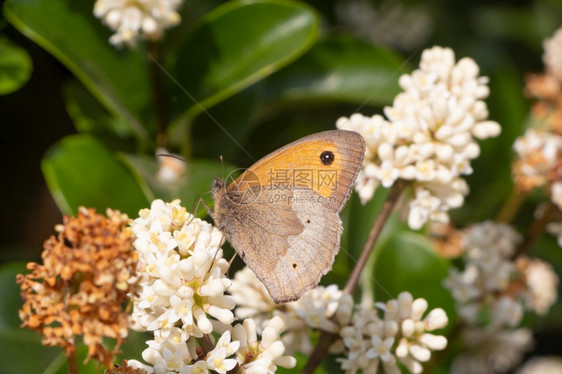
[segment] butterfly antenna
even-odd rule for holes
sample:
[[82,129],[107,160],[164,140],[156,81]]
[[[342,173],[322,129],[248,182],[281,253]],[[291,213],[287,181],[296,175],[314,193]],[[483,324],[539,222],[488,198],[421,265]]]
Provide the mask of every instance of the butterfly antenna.
[[224,180],[225,176],[225,172],[224,163],[223,157],[224,156],[220,155],[220,159],[222,167],[222,177]]

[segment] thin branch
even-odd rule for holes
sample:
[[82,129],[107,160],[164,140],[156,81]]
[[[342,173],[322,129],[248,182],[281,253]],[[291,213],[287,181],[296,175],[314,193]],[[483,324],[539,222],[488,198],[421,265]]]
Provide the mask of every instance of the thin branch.
[[161,61],[160,50],[160,44],[156,41],[150,41],[148,44],[150,61],[149,66],[152,100],[154,104],[157,130],[157,145],[165,148],[167,144],[166,127],[166,116],[165,93],[162,80],[162,71],[160,67],[164,63]]
[[204,354],[206,354],[211,351],[215,348],[213,343],[212,342],[210,337],[208,334],[204,334],[203,337],[199,338],[198,341],[202,350],[203,350]]
[[502,207],[495,220],[497,222],[507,223],[511,222],[518,211],[520,207],[524,201],[527,194],[520,189],[515,187],[509,197],[505,202]]
[[531,246],[546,230],[547,225],[555,220],[557,215],[560,215],[560,212],[555,204],[549,202],[547,207],[540,218],[534,222],[528,232],[523,241],[519,246],[514,254],[513,253],[512,259],[516,258],[528,251]]
[[77,374],[79,373],[77,360],[76,351],[71,351],[73,352],[66,352],[67,361],[68,371],[69,374]]
[[378,216],[377,217],[372,226],[367,240],[363,248],[360,256],[351,274],[343,291],[344,292],[352,294],[355,290],[360,278],[362,272],[368,260],[376,242],[384,226],[406,186],[406,181],[398,180],[391,188]]
[[[406,186],[406,182],[399,180],[392,186],[379,214],[371,227],[368,238],[362,250],[362,252],[343,291],[352,295],[357,285],[361,274],[365,266],[377,240],[383,228]],[[337,334],[322,331],[315,348],[302,371],[302,373],[308,374],[312,374],[321,363],[328,352],[329,348],[339,335]]]

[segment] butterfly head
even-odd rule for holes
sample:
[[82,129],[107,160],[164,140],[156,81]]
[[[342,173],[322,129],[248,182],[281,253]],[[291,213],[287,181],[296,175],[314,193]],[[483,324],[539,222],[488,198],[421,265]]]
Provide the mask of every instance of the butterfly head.
[[219,178],[215,178],[212,184],[212,194],[215,195],[221,190],[225,188],[225,183],[223,179]]

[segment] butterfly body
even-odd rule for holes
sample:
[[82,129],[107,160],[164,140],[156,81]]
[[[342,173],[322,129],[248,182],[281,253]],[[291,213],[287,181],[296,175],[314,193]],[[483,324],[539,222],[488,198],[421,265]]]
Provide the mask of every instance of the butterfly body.
[[264,284],[275,301],[279,303],[297,300],[306,291],[318,285],[321,277],[331,269],[335,256],[339,250],[339,243],[343,229],[339,214],[348,198],[362,162],[365,149],[363,138],[357,133],[341,130],[333,130],[310,135],[287,145],[258,161],[228,185],[221,179],[216,179],[213,184],[213,196],[215,203],[213,218],[216,225],[250,268]]

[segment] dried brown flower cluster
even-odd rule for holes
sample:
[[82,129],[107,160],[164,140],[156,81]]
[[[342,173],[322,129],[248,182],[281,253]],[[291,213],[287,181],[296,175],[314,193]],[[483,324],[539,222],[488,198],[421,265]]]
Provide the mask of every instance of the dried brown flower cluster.
[[545,68],[545,74],[531,74],[526,77],[526,87],[525,91],[528,96],[536,100],[532,107],[532,115],[537,119],[545,122],[546,126],[558,135],[562,135],[562,28],[560,28],[552,38],[545,40],[544,45],[545,51],[543,57]]
[[[49,238],[44,244],[44,250],[42,254],[43,264],[28,263],[27,268],[33,272],[27,275],[19,274],[17,280],[21,285],[21,294],[25,302],[19,314],[24,326],[36,331],[43,336],[43,345],[64,347],[67,356],[75,355],[75,338],[80,335],[89,348],[88,359],[93,358],[107,367],[112,367],[113,356],[128,334],[128,294],[132,293],[134,286],[133,278],[136,272],[136,255],[132,248],[132,233],[127,227],[127,216],[115,211],[107,210],[108,218],[96,213],[94,209],[80,207],[78,217],[64,217],[63,224],[55,227],[58,234]],[[113,338],[116,342],[113,349],[107,349],[102,345],[104,337]]]

